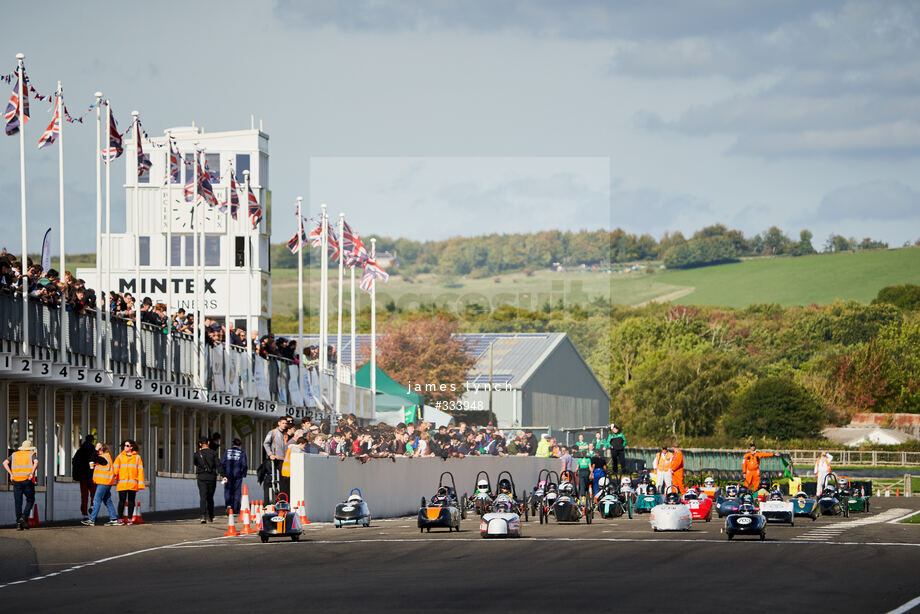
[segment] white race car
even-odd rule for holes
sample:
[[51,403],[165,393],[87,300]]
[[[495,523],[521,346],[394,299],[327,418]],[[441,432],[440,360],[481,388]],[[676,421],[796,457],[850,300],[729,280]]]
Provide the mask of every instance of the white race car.
[[503,494],[499,494],[493,503],[492,508],[494,510],[485,514],[481,517],[480,530],[482,538],[497,537],[522,537],[522,524],[520,515],[514,511],[514,502],[510,496]]
[[667,489],[664,502],[654,507],[650,513],[650,523],[653,531],[685,531],[690,529],[692,525],[691,511],[687,505],[682,503],[678,489],[672,486]]

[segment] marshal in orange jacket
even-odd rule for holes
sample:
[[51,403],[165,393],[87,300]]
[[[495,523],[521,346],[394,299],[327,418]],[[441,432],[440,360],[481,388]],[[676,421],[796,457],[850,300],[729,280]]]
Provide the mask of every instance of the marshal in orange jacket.
[[116,491],[132,490],[137,491],[146,489],[144,474],[144,470],[140,455],[133,451],[120,453],[113,464],[113,468],[117,482]]
[[684,458],[682,452],[679,448],[675,447],[672,454],[670,467],[672,474],[672,485],[678,488],[682,496],[685,491],[683,479],[684,477]]
[[760,481],[760,459],[775,456],[775,453],[759,452],[754,451],[746,453],[743,458],[742,468],[745,483],[752,493],[759,487]]

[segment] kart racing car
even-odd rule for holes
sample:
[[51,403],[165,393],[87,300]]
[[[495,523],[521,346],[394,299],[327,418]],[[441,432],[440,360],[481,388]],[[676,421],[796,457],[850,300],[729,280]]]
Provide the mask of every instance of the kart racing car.
[[793,506],[793,513],[795,517],[808,517],[815,521],[819,514],[818,504],[816,499],[808,496],[804,491],[799,491],[790,501]]
[[664,502],[656,506],[651,510],[649,518],[653,531],[683,531],[690,530],[692,523],[692,516],[689,507],[681,501],[678,487],[667,487],[664,497]]
[[[449,472],[443,472],[439,479],[439,484],[436,493],[427,504],[425,498],[421,498],[421,504],[418,514],[418,526],[421,532],[430,532],[431,528],[444,527],[448,528],[450,532],[454,530],[460,532],[460,520],[466,518],[466,503],[465,498],[458,500],[453,475]],[[446,483],[445,476],[450,477],[450,485]]]
[[334,511],[334,526],[337,528],[343,526],[351,525],[355,526],[360,525],[366,527],[370,526],[371,520],[371,513],[358,488],[353,488],[350,492],[348,498],[344,502],[337,505]]
[[484,514],[490,509],[494,497],[487,472],[483,471],[477,472],[475,488],[472,496],[468,501],[468,507],[480,516]]
[[754,498],[749,494],[744,494],[741,499],[741,505],[738,513],[730,514],[726,517],[725,524],[723,531],[727,536],[727,540],[731,540],[737,535],[754,535],[759,536],[760,540],[764,541],[766,537],[766,518],[761,514],[757,510],[754,506]]
[[759,507],[760,514],[763,515],[768,523],[787,523],[794,527],[795,510],[793,502],[784,500],[783,495],[778,484],[774,484],[769,495],[767,500],[760,502]]
[[741,503],[740,496],[740,490],[739,485],[731,484],[726,487],[724,497],[716,501],[716,510],[719,518],[735,513],[739,512]]
[[[499,491],[491,505],[491,509],[481,517],[480,526],[481,537],[521,537],[522,533],[521,514],[527,520],[528,507],[523,500],[518,501],[515,491],[511,474],[506,471],[499,473],[498,482]],[[504,473],[508,477],[502,477]]]
[[278,493],[275,504],[267,507],[259,520],[258,534],[262,543],[267,543],[271,537],[288,537],[295,542],[299,541],[303,531],[300,519],[297,513],[292,510],[285,493]]
[[[548,523],[548,515],[551,514],[555,517],[557,522],[579,522],[583,517],[587,524],[591,524],[593,517],[593,499],[587,496],[584,503],[578,498],[575,489],[574,474],[568,470],[561,473],[558,495],[553,498],[551,505],[545,503],[541,510],[541,521],[544,517]],[[551,493],[547,492],[545,502]]]
[[623,488],[618,489],[607,476],[601,476],[598,481],[599,491],[595,496],[595,508],[602,517],[606,519],[617,518],[625,514],[631,519],[633,515],[632,493],[628,492],[624,492]]
[[694,487],[687,490],[683,497],[683,501],[689,509],[694,520],[703,520],[707,522],[711,522],[713,507],[713,500],[701,493],[698,488]]

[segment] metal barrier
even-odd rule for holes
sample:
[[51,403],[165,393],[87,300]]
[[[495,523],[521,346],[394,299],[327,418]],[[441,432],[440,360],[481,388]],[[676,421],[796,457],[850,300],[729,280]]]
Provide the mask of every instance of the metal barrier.
[[[708,472],[712,474],[715,479],[736,479],[740,476],[743,458],[746,451],[742,450],[723,450],[681,449],[684,457],[684,465],[685,471],[696,473]],[[781,475],[785,469],[783,458],[789,463],[789,454],[783,453],[779,456],[769,457],[760,459],[761,473],[769,475]],[[653,471],[655,455],[659,452],[661,448],[633,448],[627,447],[626,452],[627,459],[636,459],[644,461],[647,468]]]
[[[905,467],[914,466],[920,466],[920,452],[867,450],[823,450],[833,455],[833,465],[842,466],[901,466]],[[790,450],[789,453],[794,464],[798,465],[813,466],[822,450]]]
[[[198,377],[196,370],[199,350],[192,335],[175,332],[167,333],[163,327],[142,323],[139,331],[134,321],[103,313],[102,331],[105,340],[107,369],[116,375],[136,375],[138,360],[138,332],[142,341],[141,366],[143,378],[195,387]],[[61,308],[50,306],[31,298],[28,302],[30,352],[33,357],[82,367],[103,368],[97,365],[96,328],[95,312],[76,314],[69,310],[64,349],[60,347]],[[264,359],[265,379],[270,400],[287,404],[291,399],[298,398],[307,401],[300,389],[302,382],[293,381],[289,367],[296,363],[278,356],[269,356]],[[231,346],[229,361],[220,350],[220,360],[212,362],[208,351],[202,352],[208,368],[205,387],[209,392],[230,387],[222,379],[225,359],[231,374],[248,379],[257,361],[256,356],[246,369],[246,348]],[[0,339],[14,344],[22,342],[22,295],[0,292]],[[244,380],[241,393],[258,396]],[[291,392],[295,385],[301,393]],[[334,382],[330,380],[326,385],[331,387]]]

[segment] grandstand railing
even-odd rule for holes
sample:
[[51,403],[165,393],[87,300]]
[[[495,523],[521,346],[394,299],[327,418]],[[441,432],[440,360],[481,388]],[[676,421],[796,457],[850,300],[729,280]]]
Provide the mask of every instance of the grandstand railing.
[[[342,413],[348,413],[352,397],[349,381],[337,381],[335,370],[329,370],[323,374],[323,403],[317,403],[320,375],[317,368],[299,367],[294,362],[278,356],[260,357],[254,353],[251,360],[244,347],[199,347],[191,335],[144,323],[138,328],[135,322],[104,313],[102,319],[105,365],[97,354],[96,312],[76,314],[68,308],[63,349],[61,343],[62,309],[30,298],[27,307],[29,311],[29,357],[36,360],[106,371],[115,376],[140,377],[149,380],[205,390],[209,395],[223,394],[274,402],[324,413],[333,408],[336,399],[335,386],[341,387]],[[0,350],[10,354],[20,354],[22,340],[22,295],[0,292]],[[359,417],[370,418],[370,391],[357,387],[355,395]],[[196,371],[199,355],[204,362],[204,382]],[[138,338],[142,351],[138,374]]]

